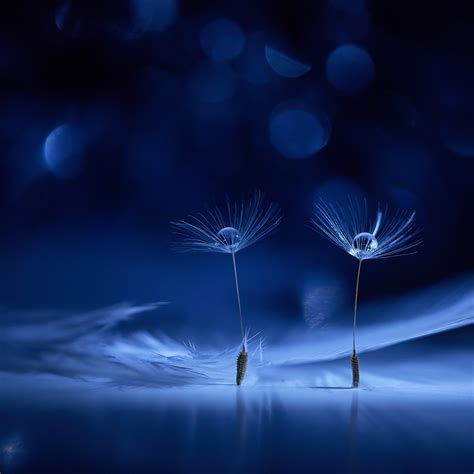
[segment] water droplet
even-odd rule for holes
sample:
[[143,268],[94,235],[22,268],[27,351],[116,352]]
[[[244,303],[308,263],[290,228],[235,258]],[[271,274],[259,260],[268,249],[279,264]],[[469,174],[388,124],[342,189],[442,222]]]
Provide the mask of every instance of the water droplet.
[[352,247],[353,251],[351,252],[356,258],[363,259],[369,257],[378,247],[378,242],[374,235],[367,232],[363,232],[356,235],[353,239],[352,243]]
[[233,227],[225,227],[220,230],[217,235],[220,240],[227,251],[232,252],[236,250],[241,242],[241,238],[238,230]]

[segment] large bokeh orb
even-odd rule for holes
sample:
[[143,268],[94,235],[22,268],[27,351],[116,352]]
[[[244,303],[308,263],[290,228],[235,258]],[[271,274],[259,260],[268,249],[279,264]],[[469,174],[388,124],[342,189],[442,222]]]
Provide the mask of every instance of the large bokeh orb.
[[133,0],[130,2],[135,14],[135,26],[139,29],[146,31],[162,31],[168,28],[175,20],[178,15],[179,9],[179,4],[178,0]]
[[277,113],[271,117],[269,127],[270,140],[272,144],[279,152],[283,156],[290,159],[305,159],[315,154],[327,145],[330,134],[330,125],[328,120],[323,114],[317,115],[301,109],[288,109]]
[[83,163],[83,159],[82,154],[84,150],[85,143],[85,139],[84,135],[80,129],[70,124],[64,124],[59,126],[49,133],[44,143],[43,154],[44,152],[44,162],[49,171],[55,175],[62,178],[71,178],[76,176],[81,170]]
[[200,33],[200,42],[203,50],[211,60],[218,62],[229,60],[237,56],[241,53],[245,43],[245,37],[240,27],[234,22],[225,18],[212,21],[204,26]]
[[348,44],[338,47],[332,51],[327,60],[326,65],[326,75],[329,82],[334,88],[342,92],[350,94],[355,94],[365,91],[371,84],[374,77],[375,67],[371,56],[363,49],[356,45]]
[[297,78],[302,76],[311,70],[311,66],[303,63],[269,46],[265,46],[265,57],[269,65],[276,74],[288,78]]

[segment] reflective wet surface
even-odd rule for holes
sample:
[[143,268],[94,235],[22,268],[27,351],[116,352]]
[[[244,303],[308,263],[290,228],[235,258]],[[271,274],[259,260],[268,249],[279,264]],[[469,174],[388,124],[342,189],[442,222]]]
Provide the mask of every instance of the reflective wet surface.
[[28,389],[30,383],[8,375],[4,380],[1,398],[0,463],[1,473],[62,472],[158,472],[162,473],[229,472],[384,472],[442,472],[459,473],[472,471],[473,420],[472,393],[437,393],[433,391],[372,388],[353,390],[343,386],[331,388],[252,387],[225,385],[151,389],[123,389],[98,387],[89,383],[48,377],[37,378],[34,390]]

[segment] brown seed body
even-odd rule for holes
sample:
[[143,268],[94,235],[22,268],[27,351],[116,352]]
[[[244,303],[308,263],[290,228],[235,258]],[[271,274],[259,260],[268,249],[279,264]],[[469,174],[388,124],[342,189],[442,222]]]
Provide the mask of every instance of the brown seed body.
[[356,389],[359,385],[360,378],[359,367],[359,360],[356,353],[354,352],[351,358],[352,372],[352,377],[353,381],[352,386]]
[[242,350],[239,354],[237,360],[237,365],[236,384],[240,386],[245,376],[247,366],[248,358],[248,353],[244,350]]

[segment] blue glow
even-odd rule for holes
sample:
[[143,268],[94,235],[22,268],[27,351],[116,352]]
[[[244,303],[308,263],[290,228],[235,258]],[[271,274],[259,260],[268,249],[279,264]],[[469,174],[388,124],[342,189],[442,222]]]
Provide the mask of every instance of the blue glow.
[[131,0],[135,15],[136,27],[145,31],[162,31],[169,27],[175,20],[178,14],[179,8],[178,0]]
[[44,163],[51,172],[57,176],[63,178],[72,178],[78,175],[82,167],[83,162],[82,155],[85,144],[85,138],[82,132],[74,126],[69,124],[63,124],[52,131],[47,137],[44,144]]
[[215,62],[227,61],[236,57],[242,52],[245,42],[245,37],[239,26],[234,22],[230,20],[222,18],[208,23],[200,32],[200,41],[203,51]]
[[[192,385],[213,385],[233,380],[235,365],[235,352],[238,347],[208,346],[198,348],[191,342],[182,342],[162,332],[152,333],[139,326],[132,333],[124,334],[116,330],[120,324],[138,317],[138,321],[149,311],[164,311],[165,303],[142,305],[123,304],[87,312],[59,313],[37,312],[34,319],[27,313],[10,314],[1,325],[0,342],[8,345],[9,357],[1,362],[4,370],[43,374],[52,373],[77,379],[88,380],[93,384],[117,383],[124,386],[152,387]],[[384,355],[383,349],[422,337],[444,332],[472,324],[472,278],[446,283],[409,295],[360,306],[359,354],[378,351],[377,361]],[[263,381],[274,386],[312,386],[316,376],[323,385],[329,377],[342,387],[349,378],[349,369],[346,363],[350,352],[350,318],[345,314],[344,323],[326,325],[323,331],[308,331],[306,326],[284,332],[275,342],[261,349],[259,339],[253,338],[249,343],[249,373],[245,380],[246,385],[255,385]],[[382,381],[376,377],[377,367],[373,365],[364,369],[365,385],[369,387],[382,383],[389,387],[424,386],[426,374],[417,382],[420,368],[413,363],[402,371],[392,372],[388,371]],[[430,390],[438,390],[442,381],[437,376],[441,360],[423,362],[437,369],[433,373]],[[453,391],[468,390],[465,380],[456,378],[444,387]],[[325,369],[315,369],[310,363],[339,360],[343,363],[339,366]],[[463,359],[464,366],[454,364],[465,378],[472,365],[471,359]],[[49,356],[38,359],[30,347],[46,351]],[[393,364],[400,360],[387,358]],[[409,354],[405,353],[405,360],[410,360]]]
[[55,18],[55,24],[58,29],[59,30],[64,33],[68,33],[73,36],[79,33],[81,28],[80,23],[78,19],[74,18],[71,12],[71,7],[70,3],[66,1],[58,6],[56,11]]
[[330,324],[334,324],[340,314],[349,293],[352,294],[352,285],[349,289],[346,281],[336,273],[332,273],[330,269],[326,269],[312,276],[304,285],[301,297],[303,309],[303,319],[310,328],[320,328]]
[[191,88],[193,95],[201,101],[209,103],[218,103],[223,102],[230,98],[234,94],[235,88],[235,76],[232,69],[228,64],[224,63],[215,64],[211,63],[203,63],[195,69],[191,77]]
[[[469,229],[474,160],[474,18],[467,18],[465,6],[394,2],[366,0],[330,0],[295,2],[187,2],[183,0],[66,0],[19,2],[5,1],[2,10],[4,28],[0,32],[0,149],[2,226],[0,252],[0,473],[101,473],[312,473],[397,474],[412,469],[432,473],[472,472],[472,411],[474,269],[469,264],[472,235]],[[368,210],[362,220],[333,213],[327,228],[344,251],[307,227],[317,199],[343,209],[349,200]],[[248,328],[248,371],[241,388],[236,387],[236,361]],[[281,209],[282,221],[264,205],[239,206],[258,189]],[[360,387],[351,389],[351,348],[354,343],[360,358]],[[367,258],[398,256],[405,248],[411,256],[374,261]],[[408,242],[415,221],[421,232]],[[420,235],[425,245],[411,247]],[[178,230],[169,223],[182,218]]]
[[24,447],[20,437],[17,433],[4,441],[5,442],[0,441],[0,459],[1,465],[9,471],[14,469],[17,470],[19,462],[21,459],[21,455],[24,454]]
[[278,75],[289,78],[298,78],[305,74],[311,70],[311,66],[300,62],[290,57],[271,47],[267,46],[265,49],[265,56],[267,61],[270,66]]
[[364,49],[354,45],[348,44],[337,48],[329,55],[326,65],[326,76],[331,85],[340,91],[350,94],[360,93],[368,88],[373,80],[375,68],[372,58]]
[[328,142],[330,134],[330,127],[328,122],[324,117],[320,117],[299,109],[286,110],[275,115],[270,119],[269,131],[271,144],[284,156],[291,159],[302,159],[310,157],[325,147]]
[[408,208],[416,210],[418,216],[421,217],[421,221],[424,221],[426,217],[426,213],[425,206],[417,195],[411,191],[407,189],[395,186],[391,186],[388,190],[389,195],[398,206],[402,208],[408,209]]

